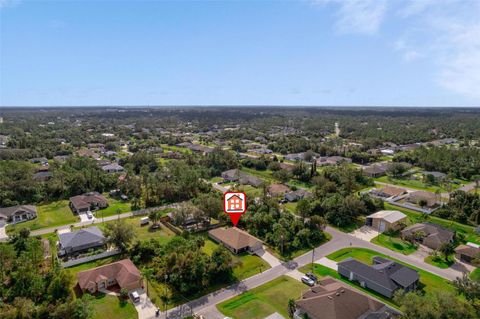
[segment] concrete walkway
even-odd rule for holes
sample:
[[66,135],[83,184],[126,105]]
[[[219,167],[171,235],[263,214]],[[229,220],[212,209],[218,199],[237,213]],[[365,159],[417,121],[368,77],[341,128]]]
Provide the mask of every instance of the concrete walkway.
[[2,226],[1,228],[0,226],[0,241],[4,241],[8,240],[8,237],[6,233],[6,226]]
[[334,261],[326,257],[323,257],[321,258],[314,263],[316,263],[327,267],[333,270],[338,271],[338,269],[337,262]]

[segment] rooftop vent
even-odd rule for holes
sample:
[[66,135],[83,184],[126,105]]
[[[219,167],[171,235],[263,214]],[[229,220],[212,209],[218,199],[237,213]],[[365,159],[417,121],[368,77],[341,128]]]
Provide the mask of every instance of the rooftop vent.
[[340,296],[340,292],[339,294],[337,291],[336,296]]
[[332,296],[328,296],[328,297],[331,301],[333,298]]

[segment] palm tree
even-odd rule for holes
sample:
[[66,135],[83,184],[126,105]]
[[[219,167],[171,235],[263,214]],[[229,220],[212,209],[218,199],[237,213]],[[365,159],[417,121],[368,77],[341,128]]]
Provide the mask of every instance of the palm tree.
[[296,310],[296,307],[294,299],[289,299],[288,302],[287,310],[290,318],[293,318],[293,316]]
[[141,274],[144,279],[146,282],[146,290],[147,298],[149,295],[149,288],[148,290],[149,285],[150,284],[148,284],[151,279],[153,275],[153,269],[149,268],[144,268],[141,270]]

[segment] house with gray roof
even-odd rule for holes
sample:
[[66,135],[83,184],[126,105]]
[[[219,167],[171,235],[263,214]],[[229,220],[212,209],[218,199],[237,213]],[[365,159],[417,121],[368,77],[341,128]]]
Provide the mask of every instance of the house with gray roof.
[[453,242],[455,236],[454,232],[439,225],[427,222],[422,223],[418,223],[410,226],[401,231],[401,238],[406,239],[412,238],[416,234],[422,234],[419,239],[422,244],[432,249],[437,250],[445,243]]
[[285,194],[284,197],[285,201],[290,202],[295,202],[300,200],[306,198],[312,197],[313,195],[312,193],[304,189],[297,189],[299,190],[292,191]]
[[97,226],[93,226],[88,228],[83,229],[73,232],[63,233],[59,235],[59,242],[58,251],[59,256],[64,256],[76,254],[87,251],[87,250],[101,248],[105,247],[107,241],[102,232]]
[[37,211],[36,206],[30,205],[17,205],[15,206],[0,208],[0,227],[8,223],[12,223],[12,224],[30,220],[37,217]]
[[112,173],[123,172],[124,170],[124,168],[120,165],[117,163],[110,163],[112,164],[108,164],[101,167],[103,171],[107,172],[108,173]]
[[416,289],[419,279],[419,275],[417,271],[388,259],[377,256],[373,257],[373,265],[368,265],[352,258],[348,258],[343,261],[338,263],[338,273],[352,281],[357,281],[362,287],[370,289],[387,297],[392,298],[395,290],[402,289],[408,292]]
[[238,169],[230,169],[232,170],[228,170],[221,173],[221,177],[226,181],[237,182],[240,184],[245,185],[250,185],[256,187],[260,186],[261,185],[263,181],[260,179],[254,176],[241,171]]

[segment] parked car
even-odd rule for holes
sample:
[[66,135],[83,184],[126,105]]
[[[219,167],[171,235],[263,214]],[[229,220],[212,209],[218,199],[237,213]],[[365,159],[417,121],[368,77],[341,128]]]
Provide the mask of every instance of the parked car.
[[138,293],[135,291],[134,290],[131,294],[131,299],[132,299],[134,303],[136,303],[140,301],[140,297]]
[[309,272],[305,274],[307,275],[306,276],[313,280],[315,283],[319,281],[318,280],[317,275],[316,277],[313,273]]
[[91,211],[87,211],[87,213],[86,214],[88,219],[92,219],[93,217],[93,215]]
[[315,284],[315,283],[312,279],[305,275],[301,277],[301,281],[309,286],[314,286]]

